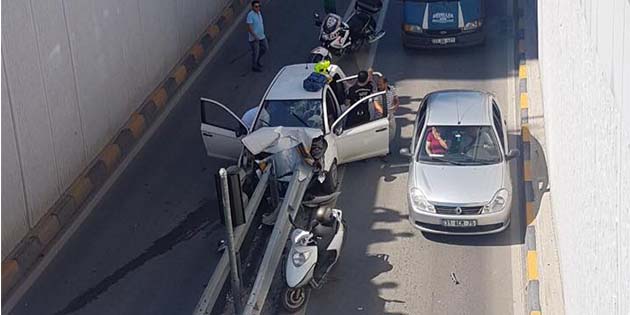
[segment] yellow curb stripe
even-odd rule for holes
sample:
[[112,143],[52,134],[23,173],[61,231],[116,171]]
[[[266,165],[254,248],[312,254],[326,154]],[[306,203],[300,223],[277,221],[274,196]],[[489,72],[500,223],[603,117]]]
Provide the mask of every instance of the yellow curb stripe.
[[165,89],[163,87],[159,89],[152,95],[151,99],[155,104],[158,108],[160,108],[167,104],[166,103],[168,98],[168,95]]
[[195,60],[200,61],[202,58],[204,54],[204,49],[202,45],[198,43],[192,48],[190,53],[194,56]]
[[81,204],[88,196],[92,188],[92,184],[88,177],[79,177],[73,184],[70,188],[68,194],[73,197],[76,204],[77,205]]
[[527,181],[532,181],[533,175],[532,177],[531,160],[524,160],[523,163],[524,180]]
[[8,288],[9,288],[14,280],[16,280],[16,277],[19,271],[19,266],[16,260],[15,259],[12,259],[2,262],[1,271],[1,276],[2,286]]
[[522,92],[520,95],[520,108],[523,109],[527,109],[528,107],[528,96],[526,92]]
[[540,315],[543,314],[539,311],[532,311],[531,310],[530,315]]
[[127,127],[132,133],[134,137],[134,138],[139,139],[143,132],[145,128],[145,119],[142,115],[135,113],[131,116],[131,118],[127,126]]
[[183,82],[184,82],[188,74],[188,73],[185,66],[184,65],[180,65],[176,70],[173,76],[178,86]]
[[57,217],[49,214],[45,216],[39,221],[34,230],[34,233],[39,240],[42,245],[46,245],[55,237],[57,233],[60,229],[60,225],[59,221]]
[[120,159],[122,155],[119,146],[115,144],[109,144],[102,152],[99,157],[100,161],[101,159],[110,172],[114,170],[117,163]]
[[522,141],[525,142],[530,142],[531,140],[531,135],[529,129],[527,125],[522,125],[521,131]]
[[528,281],[537,280],[538,280],[538,276],[537,257],[537,252],[535,251],[528,251],[527,256],[527,277]]
[[220,32],[220,29],[216,24],[209,27],[207,32],[210,36],[213,40],[214,39],[218,36]]
[[233,16],[234,12],[232,8],[233,7],[228,7],[222,14],[226,21],[231,19]]
[[534,204],[531,202],[526,202],[526,224],[529,225],[533,222],[535,218],[534,211]]
[[519,79],[525,79],[527,76],[527,66],[525,65],[520,65],[519,68]]

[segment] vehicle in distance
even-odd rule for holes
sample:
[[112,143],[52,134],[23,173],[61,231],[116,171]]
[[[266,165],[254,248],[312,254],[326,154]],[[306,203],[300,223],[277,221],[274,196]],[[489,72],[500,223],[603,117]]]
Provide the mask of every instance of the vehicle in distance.
[[405,47],[424,48],[438,48],[471,46],[484,43],[485,39],[484,23],[485,19],[485,0],[403,0],[402,42]]
[[460,90],[450,90],[430,93],[423,100],[416,116],[411,147],[402,149],[400,153],[411,157],[408,180],[408,192],[409,220],[412,225],[424,232],[447,234],[485,234],[501,232],[509,226],[513,191],[508,161],[516,157],[521,153],[517,150],[508,150],[506,123],[494,96],[487,92]]

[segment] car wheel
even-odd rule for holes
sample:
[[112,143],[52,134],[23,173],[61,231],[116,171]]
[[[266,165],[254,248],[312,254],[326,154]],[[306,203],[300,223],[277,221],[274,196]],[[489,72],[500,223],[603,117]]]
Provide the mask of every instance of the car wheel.
[[325,194],[331,194],[337,191],[338,185],[339,185],[338,178],[338,170],[336,160],[331,166],[330,170],[327,172],[326,177],[321,187],[322,187],[322,192]]

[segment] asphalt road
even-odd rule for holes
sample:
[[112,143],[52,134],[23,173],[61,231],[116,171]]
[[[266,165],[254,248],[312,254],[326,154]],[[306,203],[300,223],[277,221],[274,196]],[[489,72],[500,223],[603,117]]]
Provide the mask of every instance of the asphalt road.
[[[524,288],[521,250],[524,239],[524,221],[520,190],[519,161],[511,161],[511,172],[515,191],[511,228],[498,235],[466,237],[440,236],[420,233],[409,224],[406,196],[408,160],[397,153],[398,149],[409,145],[416,110],[422,97],[430,91],[455,88],[470,88],[487,90],[497,95],[510,131],[518,130],[518,114],[514,96],[514,80],[512,13],[508,1],[488,1],[487,42],[483,47],[422,52],[402,49],[399,33],[402,16],[402,3],[391,0],[384,26],[388,33],[379,43],[374,60],[374,68],[386,74],[396,85],[403,105],[397,114],[398,134],[393,154],[384,159],[375,159],[346,166],[338,207],[344,211],[344,217],[348,224],[347,242],[344,246],[339,263],[322,290],[313,290],[305,313],[309,315],[328,314],[524,314]],[[511,136],[509,146],[516,149],[516,137]],[[359,60],[370,60],[369,56],[359,56]]]
[[[316,43],[317,29],[311,25],[313,10],[322,10],[320,1],[263,0],[266,29],[269,35],[271,50],[264,60],[265,72],[252,74],[244,27],[240,27],[228,38],[223,47],[185,93],[169,116],[90,215],[9,314],[191,314],[219,257],[215,252],[216,243],[222,236],[214,194],[213,174],[228,162],[207,158],[199,131],[199,97],[209,97],[223,102],[239,114],[256,105],[273,76],[283,65],[302,62]],[[512,280],[523,271],[515,267],[514,252],[522,243],[522,217],[516,210],[510,231],[491,237],[426,237],[412,229],[406,219],[405,189],[407,160],[395,153],[384,160],[376,159],[351,164],[346,169],[339,207],[343,209],[349,225],[347,242],[341,261],[324,290],[312,294],[307,314],[420,314],[510,314],[523,285]],[[451,51],[417,52],[403,50],[398,33],[401,14],[400,2],[391,0],[385,21],[387,33],[373,55],[367,50],[338,62],[346,73],[353,73],[374,61],[375,68],[384,73],[396,84],[403,101],[398,117],[399,133],[395,150],[408,143],[412,117],[423,95],[430,91],[445,88],[482,88],[496,93],[514,130],[515,105],[508,78],[514,72],[508,65],[510,31],[504,1],[489,1],[488,42],[484,47]],[[349,1],[336,1],[342,14]],[[452,282],[452,273],[460,284]],[[518,181],[514,167],[515,187]]]

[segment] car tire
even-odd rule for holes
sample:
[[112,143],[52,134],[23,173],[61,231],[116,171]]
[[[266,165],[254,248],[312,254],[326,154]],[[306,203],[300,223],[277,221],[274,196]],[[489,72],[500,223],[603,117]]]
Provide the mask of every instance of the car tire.
[[334,161],[326,175],[326,177],[324,181],[321,185],[321,191],[325,194],[331,194],[337,191],[338,185],[339,185],[338,178],[338,170],[336,161]]

